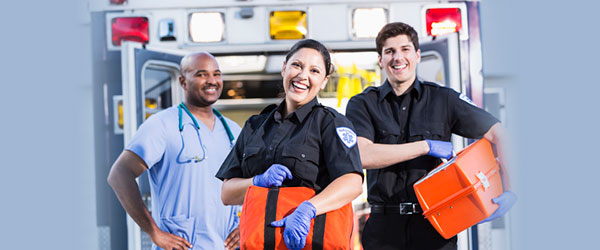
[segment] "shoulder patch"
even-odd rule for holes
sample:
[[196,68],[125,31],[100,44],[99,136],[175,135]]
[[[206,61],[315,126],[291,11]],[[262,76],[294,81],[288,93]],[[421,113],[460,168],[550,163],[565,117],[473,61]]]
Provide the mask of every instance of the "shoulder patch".
[[460,94],[459,98],[464,101],[472,105],[477,107],[477,105],[468,97],[463,93],[460,93]]
[[357,142],[357,137],[355,132],[351,129],[347,127],[337,127],[336,130],[337,134],[340,139],[348,148],[352,148]]

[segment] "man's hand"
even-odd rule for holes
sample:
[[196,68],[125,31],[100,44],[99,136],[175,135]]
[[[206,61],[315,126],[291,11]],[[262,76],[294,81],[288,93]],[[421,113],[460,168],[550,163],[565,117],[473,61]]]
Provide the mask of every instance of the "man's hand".
[[311,220],[316,217],[316,209],[309,201],[305,201],[299,205],[293,213],[286,217],[281,220],[272,222],[270,226],[279,227],[285,226],[283,234],[284,241],[286,245],[289,249],[295,250],[299,250],[305,247],[306,242],[306,238],[308,234],[310,228]]
[[444,158],[448,160],[452,158],[453,154],[453,150],[452,143],[450,142],[434,140],[426,140],[427,143],[430,149],[428,153],[428,155],[438,158]]
[[268,188],[272,186],[281,186],[283,181],[286,179],[292,179],[292,175],[289,169],[282,165],[278,164],[274,164],[269,167],[266,172],[260,175],[255,176],[252,181],[253,185]]
[[149,235],[152,241],[159,247],[166,250],[172,250],[170,249],[181,250],[186,250],[192,246],[188,241],[181,237],[168,233],[164,232],[158,229],[157,231]]
[[516,203],[517,197],[513,192],[509,191],[506,191],[497,197],[492,199],[493,203],[498,204],[498,207],[494,213],[487,218],[481,221],[480,223],[483,223],[494,220],[503,216],[509,211],[512,206]]
[[224,243],[225,247],[226,250],[233,250],[237,249],[240,245],[240,237],[239,228],[235,228],[229,235],[226,239]]

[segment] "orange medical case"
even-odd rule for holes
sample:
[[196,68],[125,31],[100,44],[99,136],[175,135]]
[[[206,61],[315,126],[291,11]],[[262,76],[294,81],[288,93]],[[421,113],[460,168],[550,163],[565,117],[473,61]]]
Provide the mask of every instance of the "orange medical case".
[[[300,203],[313,197],[316,193],[313,189],[305,187],[278,187],[266,188],[255,186],[250,186],[246,193],[240,220],[240,246],[241,250],[259,249],[272,250],[288,249],[283,240],[283,233],[284,227],[270,227],[271,222],[282,219],[292,213]],[[351,249],[351,237],[353,226],[353,212],[351,202],[340,208],[320,215],[311,221],[311,226],[306,239],[306,244],[303,250],[347,250]]]
[[448,239],[488,217],[499,207],[491,201],[498,196],[504,191],[499,171],[499,167],[494,155],[490,142],[485,139],[481,139],[467,147],[450,160],[438,166],[414,184],[414,189],[419,202],[423,210],[423,214],[443,237]]

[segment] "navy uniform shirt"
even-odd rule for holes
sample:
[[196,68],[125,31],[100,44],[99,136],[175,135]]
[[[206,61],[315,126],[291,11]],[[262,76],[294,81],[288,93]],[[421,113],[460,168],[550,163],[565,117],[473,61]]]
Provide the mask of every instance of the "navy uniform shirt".
[[[346,116],[353,124],[358,135],[380,144],[399,144],[418,141],[426,139],[450,141],[452,132],[468,138],[481,138],[498,120],[485,111],[475,106],[469,99],[453,90],[430,82],[422,82],[417,79],[414,83],[404,94],[397,96],[388,81],[379,87],[369,87],[362,93],[351,98],[347,106]],[[367,170],[368,200],[370,204],[397,204],[401,202],[417,202],[413,186],[415,182],[441,163],[440,159],[426,155],[407,161],[383,168]]]
[[216,177],[223,180],[237,177],[248,178],[264,173],[273,163],[281,164],[289,168],[293,176],[293,180],[285,180],[282,186],[301,186],[310,187],[318,191],[323,189],[336,178],[348,173],[356,173],[363,176],[359,152],[353,127],[348,119],[334,110],[320,105],[315,98],[286,117],[282,117],[281,112],[285,107],[285,101],[278,106],[272,105],[264,110],[261,114],[250,117],[243,128],[235,146],[226,159],[217,173]]

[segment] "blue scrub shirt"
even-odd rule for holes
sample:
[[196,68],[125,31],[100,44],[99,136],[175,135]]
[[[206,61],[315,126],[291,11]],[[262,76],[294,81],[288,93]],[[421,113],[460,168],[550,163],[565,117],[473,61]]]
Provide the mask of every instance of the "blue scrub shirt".
[[[151,116],[141,126],[126,149],[138,155],[149,167],[149,178],[151,187],[152,203],[152,217],[162,230],[184,238],[192,244],[194,249],[224,249],[223,243],[230,232],[238,226],[238,206],[226,206],[221,203],[221,191],[222,181],[214,177],[222,163],[231,149],[230,142],[223,124],[216,117],[214,128],[212,132],[202,122],[198,121],[200,136],[206,152],[206,159],[199,162],[181,163],[195,157],[202,158],[203,154],[195,127],[190,117],[183,110],[182,115],[184,148],[181,154],[182,142],[178,126],[178,108],[174,106]],[[229,119],[225,118],[236,139],[241,129],[237,124]],[[155,244],[152,249],[159,249]]]

